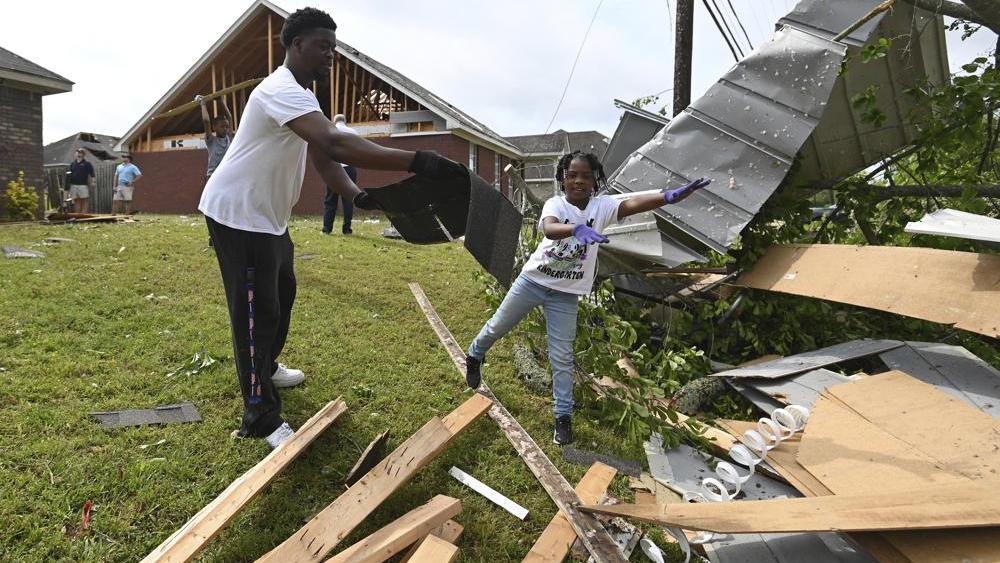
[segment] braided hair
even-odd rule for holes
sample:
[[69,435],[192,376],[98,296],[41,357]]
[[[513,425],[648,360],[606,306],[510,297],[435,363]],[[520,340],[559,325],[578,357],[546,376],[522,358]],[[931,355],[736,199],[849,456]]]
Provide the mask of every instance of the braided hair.
[[578,159],[585,160],[590,167],[594,175],[595,181],[595,188],[594,193],[600,193],[608,188],[606,175],[603,166],[597,156],[591,153],[587,153],[577,150],[570,153],[563,155],[558,162],[556,172],[556,179],[561,190],[565,191],[564,183],[565,177],[565,173],[569,168],[572,161]]

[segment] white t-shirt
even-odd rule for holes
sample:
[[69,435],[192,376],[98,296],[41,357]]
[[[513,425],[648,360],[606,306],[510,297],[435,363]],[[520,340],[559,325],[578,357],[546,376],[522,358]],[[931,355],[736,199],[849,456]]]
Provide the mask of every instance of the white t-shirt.
[[292,73],[285,66],[280,66],[259,84],[250,95],[237,132],[228,150],[205,186],[198,208],[203,214],[224,225],[241,230],[280,235],[286,231],[292,208],[299,199],[307,161],[307,143],[284,125],[293,119],[312,112],[320,112],[321,108],[314,94],[297,83]]
[[[595,277],[598,249],[598,245],[582,245],[573,236],[559,240],[544,238],[522,269],[521,275],[548,288],[572,294],[585,295],[590,292]],[[586,224],[599,232],[618,221],[617,215],[620,200],[605,195],[591,196],[586,209],[582,210],[567,201],[565,196],[557,196],[550,199],[544,204],[539,223],[541,229],[544,218],[553,217],[565,224]]]
[[[348,126],[343,122],[337,120],[334,124],[337,129],[342,132],[351,134],[356,135],[360,134],[354,129]],[[341,163],[342,167],[346,167],[349,165]]]

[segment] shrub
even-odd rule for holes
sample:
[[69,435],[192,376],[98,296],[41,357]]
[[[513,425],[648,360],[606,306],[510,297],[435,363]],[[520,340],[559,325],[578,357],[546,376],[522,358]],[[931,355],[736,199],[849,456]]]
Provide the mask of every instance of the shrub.
[[20,171],[16,180],[9,181],[5,192],[6,208],[8,216],[13,220],[23,219],[30,220],[34,219],[38,205],[38,195],[35,188],[25,186],[24,177],[24,172]]

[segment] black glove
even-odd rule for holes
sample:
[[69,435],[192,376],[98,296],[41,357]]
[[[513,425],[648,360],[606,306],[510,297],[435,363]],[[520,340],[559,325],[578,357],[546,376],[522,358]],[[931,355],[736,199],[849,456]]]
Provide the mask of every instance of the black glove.
[[364,210],[372,210],[379,209],[378,203],[366,191],[362,190],[359,194],[357,194],[353,200],[353,205],[358,208]]
[[417,150],[414,158],[410,165],[408,170],[413,173],[423,175],[432,179],[441,180],[449,178],[461,174],[466,174],[466,169],[460,164],[442,156],[434,151]]

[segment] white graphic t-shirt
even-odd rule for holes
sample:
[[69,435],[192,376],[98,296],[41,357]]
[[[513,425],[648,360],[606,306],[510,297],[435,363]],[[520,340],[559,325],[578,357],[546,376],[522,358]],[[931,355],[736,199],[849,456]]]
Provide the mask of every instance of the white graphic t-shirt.
[[[560,240],[544,238],[522,269],[521,275],[541,285],[559,291],[580,295],[589,293],[595,277],[598,249],[598,244],[582,245],[573,236]],[[563,224],[586,224],[599,232],[617,221],[618,207],[621,201],[606,195],[591,196],[586,209],[582,210],[567,201],[565,195],[550,198],[543,207],[539,223],[541,229],[544,218],[553,217]]]
[[312,91],[301,87],[286,67],[280,66],[255,88],[248,99],[239,127],[227,152],[205,186],[198,209],[207,216],[224,225],[241,230],[280,235],[286,231],[292,208],[299,198],[307,163],[307,143],[285,125],[290,121],[308,113],[322,111]]

